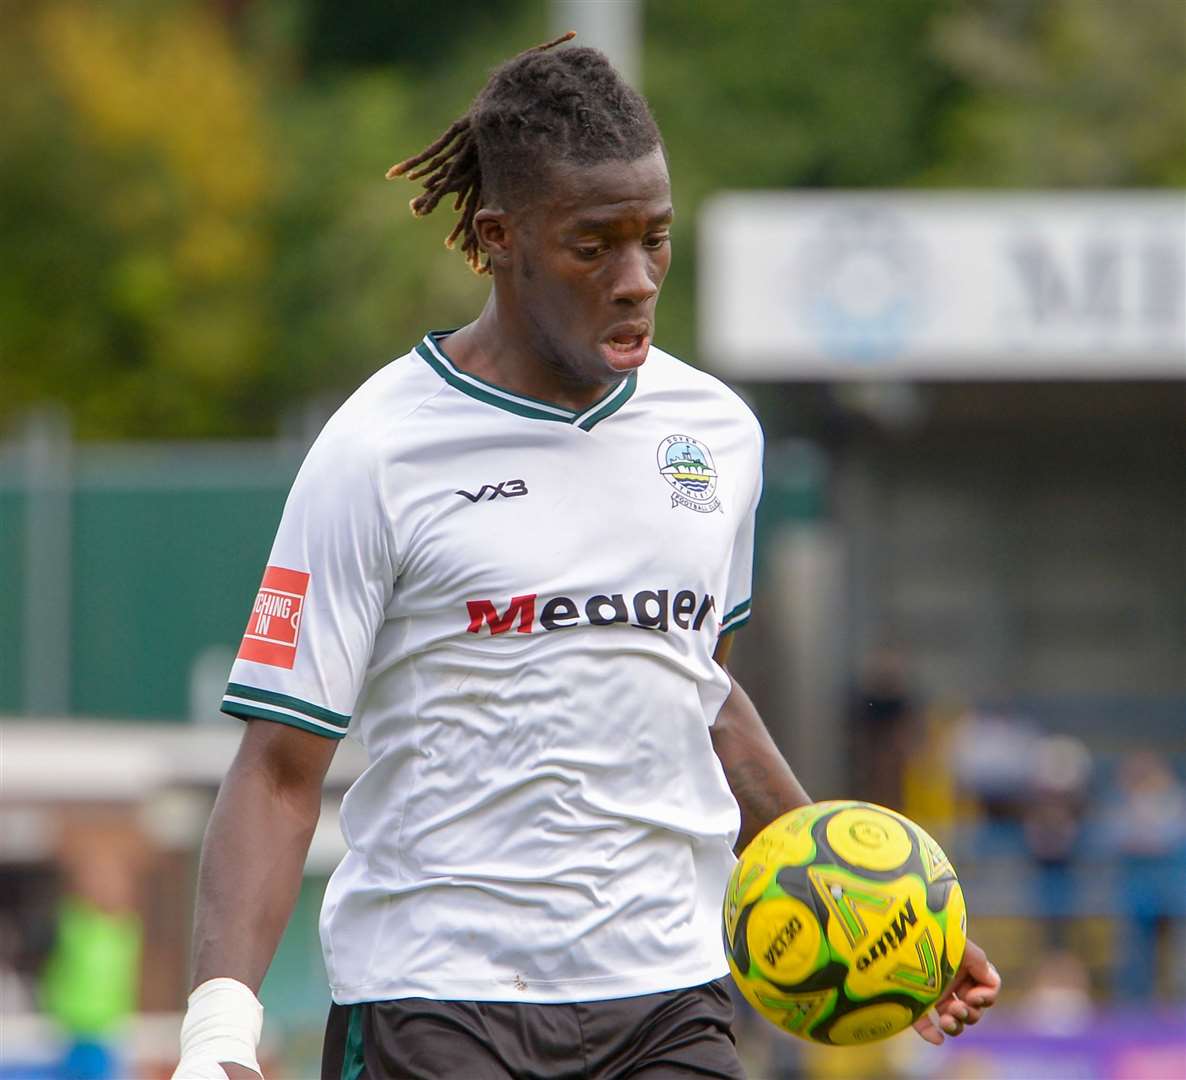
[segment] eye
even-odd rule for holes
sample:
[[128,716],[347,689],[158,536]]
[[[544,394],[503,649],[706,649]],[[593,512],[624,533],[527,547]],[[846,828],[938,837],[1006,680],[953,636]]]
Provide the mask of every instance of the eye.
[[649,235],[644,241],[645,246],[651,249],[659,249],[669,242],[670,235],[667,233]]
[[583,245],[575,248],[576,252],[581,259],[592,260],[604,252],[605,248],[602,246],[595,246]]

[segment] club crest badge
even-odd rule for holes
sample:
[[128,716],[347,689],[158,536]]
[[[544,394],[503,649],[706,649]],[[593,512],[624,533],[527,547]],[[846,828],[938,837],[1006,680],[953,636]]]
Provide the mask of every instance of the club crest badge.
[[716,498],[717,474],[711,454],[704,444],[689,435],[676,434],[666,437],[658,446],[657,457],[659,472],[673,489],[671,507],[682,506],[700,513],[709,513],[719,508],[720,500]]

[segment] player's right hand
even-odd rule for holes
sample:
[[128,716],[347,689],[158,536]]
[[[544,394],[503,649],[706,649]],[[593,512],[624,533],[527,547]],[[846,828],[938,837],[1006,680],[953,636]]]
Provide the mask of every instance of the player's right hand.
[[204,982],[191,993],[181,1029],[181,1058],[171,1080],[263,1080],[256,1053],[262,1025],[263,1009],[252,990],[244,984],[228,977],[218,977]]

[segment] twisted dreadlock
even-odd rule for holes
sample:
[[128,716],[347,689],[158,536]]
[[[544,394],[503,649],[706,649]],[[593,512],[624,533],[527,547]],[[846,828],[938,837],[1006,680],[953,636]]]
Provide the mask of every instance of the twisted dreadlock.
[[467,111],[421,152],[391,167],[386,176],[422,180],[423,191],[409,203],[415,216],[429,215],[446,195],[455,195],[454,210],[462,213],[444,243],[451,249],[460,237],[462,252],[476,273],[490,272],[489,258],[482,251],[474,225],[476,212],[493,199],[508,201],[525,190],[529,181],[537,181],[550,160],[589,164],[610,160],[634,160],[662,144],[658,128],[644,99],[623,81],[602,52],[588,47],[554,49],[576,36],[571,30],[555,40],[523,52],[496,69]]

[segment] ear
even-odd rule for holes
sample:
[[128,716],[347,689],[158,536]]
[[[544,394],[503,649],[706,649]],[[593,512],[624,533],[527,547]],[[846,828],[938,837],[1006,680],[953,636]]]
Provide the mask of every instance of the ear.
[[508,212],[496,209],[484,208],[477,212],[474,218],[474,228],[481,246],[488,253],[492,267],[504,266],[509,261],[511,248],[511,230]]

